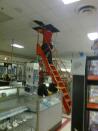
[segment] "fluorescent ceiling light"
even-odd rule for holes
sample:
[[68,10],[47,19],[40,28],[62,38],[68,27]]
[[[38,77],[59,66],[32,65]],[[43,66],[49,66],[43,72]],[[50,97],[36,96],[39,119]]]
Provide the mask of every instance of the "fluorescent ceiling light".
[[71,69],[69,69],[61,68],[62,73],[63,72],[67,72],[65,71],[71,72]]
[[94,41],[94,40],[98,39],[98,32],[94,32],[92,33],[88,33],[88,37],[89,39]]
[[11,46],[18,48],[24,48],[24,46],[17,44],[11,44]]
[[7,57],[5,57],[4,59],[6,62],[7,58]]
[[69,4],[80,1],[81,0],[61,0],[65,3],[63,4]]

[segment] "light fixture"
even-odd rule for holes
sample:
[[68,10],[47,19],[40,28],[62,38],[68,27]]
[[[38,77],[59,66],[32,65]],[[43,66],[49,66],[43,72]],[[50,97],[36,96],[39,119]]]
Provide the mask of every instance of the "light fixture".
[[66,68],[68,69],[62,68],[61,69],[62,72],[67,72],[65,71],[70,72],[71,72],[71,69]]
[[15,44],[11,44],[11,46],[18,48],[24,48],[24,46],[17,44],[13,43]]
[[7,58],[7,57],[5,57],[4,59],[6,62]]
[[62,73],[63,72],[66,72],[66,69],[65,68],[61,68]]
[[80,1],[81,0],[62,0],[64,4],[69,4]]
[[93,41],[97,39],[98,39],[98,32],[94,32],[92,33],[88,33],[88,35],[87,35],[89,39]]

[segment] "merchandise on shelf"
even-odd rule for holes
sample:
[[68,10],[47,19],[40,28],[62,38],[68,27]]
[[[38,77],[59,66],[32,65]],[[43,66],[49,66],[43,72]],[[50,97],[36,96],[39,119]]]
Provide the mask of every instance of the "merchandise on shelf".
[[89,86],[89,102],[94,103],[98,103],[98,86],[92,85],[94,86]]
[[11,130],[12,131],[14,128],[15,131],[24,130],[25,131],[29,129],[30,127],[31,129],[32,130],[36,124],[36,115],[35,117],[34,113],[28,112],[24,112],[22,113],[7,119],[5,119],[5,121],[0,123],[0,131],[4,131],[7,130],[7,131]]
[[97,69],[98,65],[98,60],[93,60],[89,62],[88,63],[88,75],[98,75],[98,67]]
[[98,113],[94,112],[90,112],[90,118],[89,131],[98,131]]

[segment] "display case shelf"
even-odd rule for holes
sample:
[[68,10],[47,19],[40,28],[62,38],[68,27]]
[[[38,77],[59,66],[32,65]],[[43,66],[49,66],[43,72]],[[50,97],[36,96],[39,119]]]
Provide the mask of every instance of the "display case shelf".
[[89,75],[87,79],[91,81],[98,81],[98,75]]
[[26,121],[25,121],[20,124],[16,127],[13,127],[13,128],[6,131],[12,131],[14,130],[15,131],[22,131],[20,130],[27,131],[35,131],[35,129],[33,129],[31,121],[32,122],[34,120],[31,119]]
[[98,104],[94,103],[90,103],[88,104],[87,105],[87,109],[89,110],[98,111]]
[[24,106],[23,106],[16,108],[2,113],[0,113],[0,121],[1,121],[14,116],[18,114],[22,113],[28,110],[28,108]]

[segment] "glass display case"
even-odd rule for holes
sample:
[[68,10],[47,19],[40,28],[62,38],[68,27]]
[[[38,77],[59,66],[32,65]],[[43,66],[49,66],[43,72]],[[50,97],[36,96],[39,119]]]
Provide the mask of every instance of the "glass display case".
[[[3,93],[0,98],[0,131],[45,131],[50,129],[55,125],[61,121],[62,117],[62,108],[60,100],[60,96],[59,94],[55,94],[51,96],[43,98],[33,94],[29,94],[22,90],[24,89],[20,88],[9,88],[5,87],[7,88],[1,88],[1,94]],[[5,95],[6,91],[8,93]],[[49,119],[46,118],[49,117]],[[58,109],[57,111],[55,110]],[[50,112],[50,116],[49,114]]]
[[94,57],[96,56],[92,57],[87,57],[86,66],[86,72],[85,87],[85,118],[84,122],[85,128],[84,130],[87,131],[98,131],[98,57]]
[[[32,131],[30,130],[35,131],[37,131],[37,125],[38,109],[38,98],[36,96],[32,96],[25,94],[21,94],[21,95],[16,92],[15,94],[14,92],[12,96],[12,93],[9,93],[9,95],[4,96],[0,98],[0,131],[5,131],[9,130],[14,131]],[[9,92],[11,91],[12,92],[11,88]],[[19,89],[18,90],[19,92]]]

